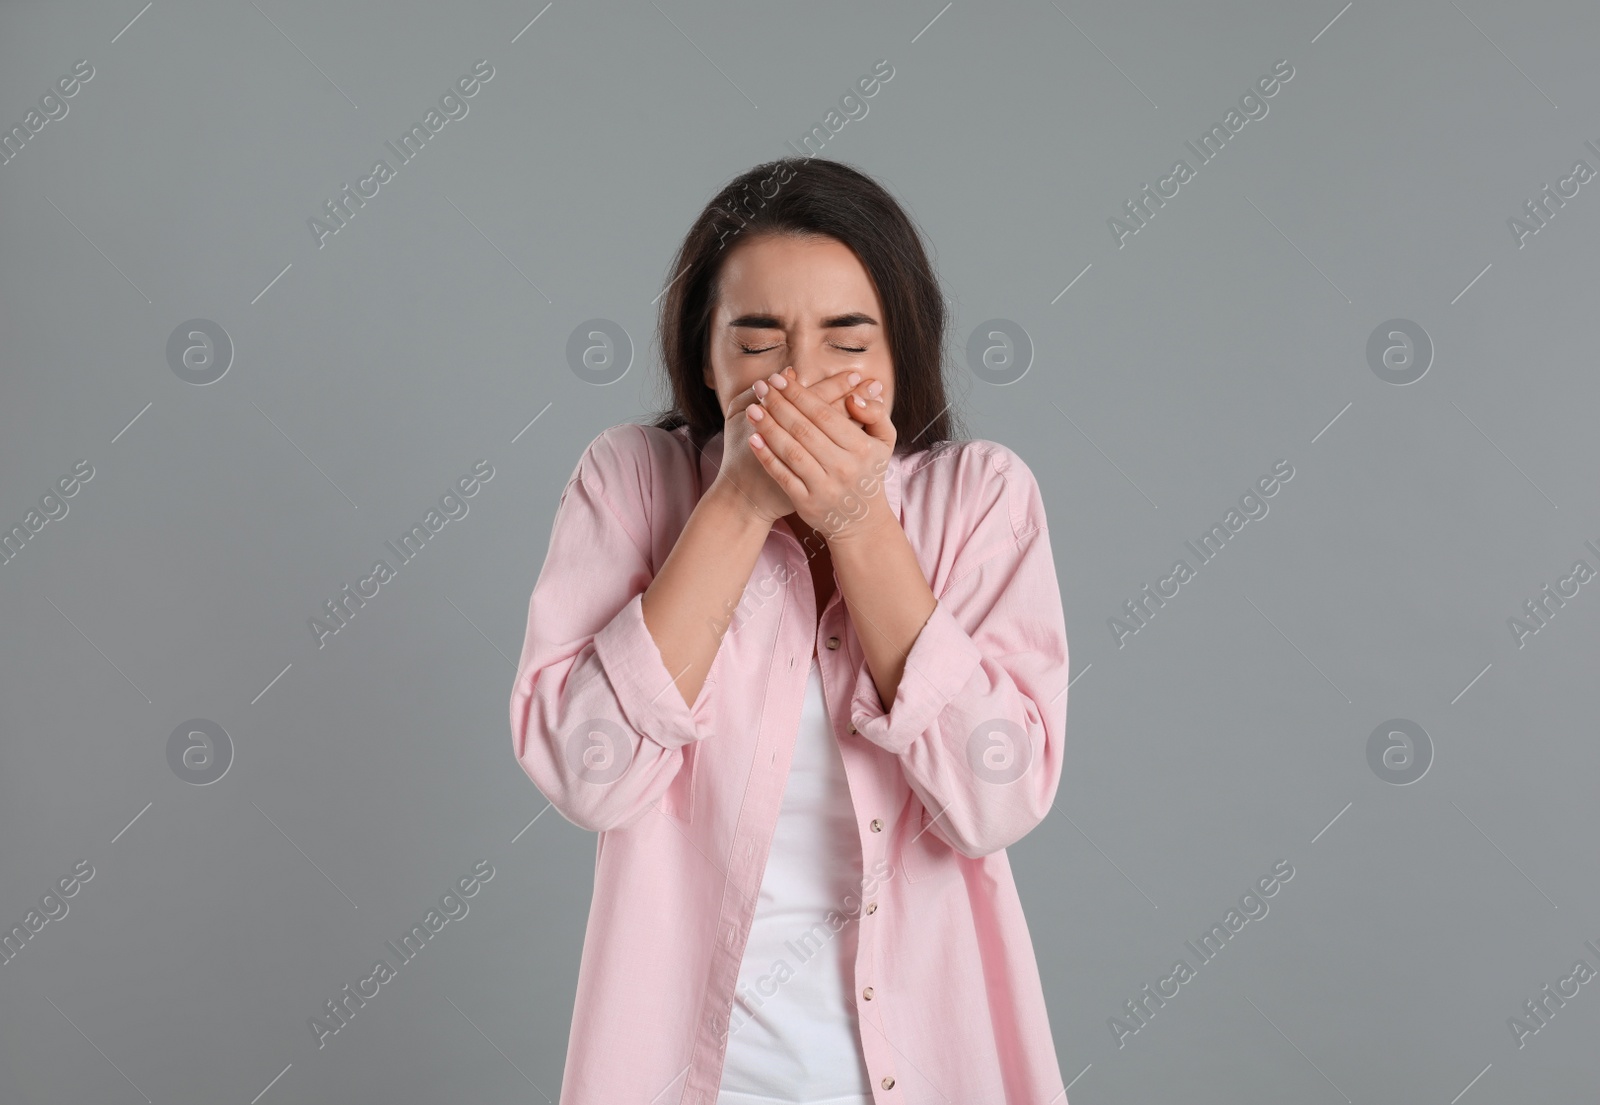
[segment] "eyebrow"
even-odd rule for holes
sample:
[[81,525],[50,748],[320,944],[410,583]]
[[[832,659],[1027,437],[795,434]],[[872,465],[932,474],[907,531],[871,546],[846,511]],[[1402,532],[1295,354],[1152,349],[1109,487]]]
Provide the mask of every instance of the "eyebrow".
[[[729,322],[729,328],[782,329],[777,317],[765,314],[752,313],[740,316]],[[866,314],[859,312],[852,312],[824,319],[821,326],[825,329],[844,328],[866,325],[878,325],[877,320]]]

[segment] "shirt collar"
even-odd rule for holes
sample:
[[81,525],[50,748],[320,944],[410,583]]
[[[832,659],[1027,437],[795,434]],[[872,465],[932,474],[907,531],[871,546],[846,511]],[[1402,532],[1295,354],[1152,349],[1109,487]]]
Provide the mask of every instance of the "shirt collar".
[[[897,453],[891,453],[882,484],[886,502],[893,517],[903,522],[901,515],[901,482],[902,456]],[[703,488],[709,488],[720,468],[724,439],[724,431],[718,431],[708,442],[700,457],[700,467]],[[687,441],[687,428],[681,431]]]

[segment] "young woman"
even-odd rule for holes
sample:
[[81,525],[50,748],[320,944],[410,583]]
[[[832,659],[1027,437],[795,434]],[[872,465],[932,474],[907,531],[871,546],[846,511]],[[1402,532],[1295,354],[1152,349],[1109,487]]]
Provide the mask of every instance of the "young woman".
[[1047,815],[1060,782],[1069,652],[1041,494],[1029,467],[1005,445],[953,437],[942,372],[946,308],[917,232],[901,207],[872,179],[837,162],[794,158],[762,165],[734,179],[697,217],[678,254],[659,320],[674,408],[654,424],[614,425],[590,442],[564,488],[532,600],[510,711],[514,751],[525,772],[567,821],[600,834],[560,1105],[933,1105],[1066,1105],[1033,949],[1005,850]]

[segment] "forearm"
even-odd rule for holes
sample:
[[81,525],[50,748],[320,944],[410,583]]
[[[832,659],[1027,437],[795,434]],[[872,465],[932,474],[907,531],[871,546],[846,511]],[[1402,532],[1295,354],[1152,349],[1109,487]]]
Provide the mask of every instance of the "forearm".
[[772,525],[754,516],[735,491],[725,491],[715,484],[698,502],[661,569],[643,595],[641,606],[646,625],[686,704],[694,705]]
[[876,516],[863,530],[848,531],[830,543],[830,552],[840,591],[865,655],[866,663],[885,710],[891,709],[908,655],[937,603],[898,519],[885,514]]

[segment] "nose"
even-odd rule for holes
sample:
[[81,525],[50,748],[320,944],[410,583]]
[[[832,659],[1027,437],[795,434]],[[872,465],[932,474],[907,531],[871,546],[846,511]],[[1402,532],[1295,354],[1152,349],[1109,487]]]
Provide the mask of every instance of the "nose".
[[789,364],[802,387],[809,387],[815,382],[816,372],[812,366],[812,361],[809,355],[803,352],[792,352]]
[[799,384],[808,388],[827,375],[820,358],[807,349],[803,348],[791,354],[790,365],[793,369]]

